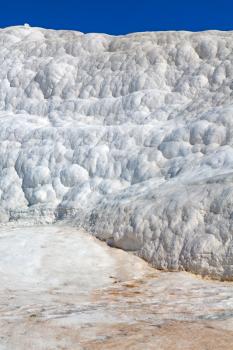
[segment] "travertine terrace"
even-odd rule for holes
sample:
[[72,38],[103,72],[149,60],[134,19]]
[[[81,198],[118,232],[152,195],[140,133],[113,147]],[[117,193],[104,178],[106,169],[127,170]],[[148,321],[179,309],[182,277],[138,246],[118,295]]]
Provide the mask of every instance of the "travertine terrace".
[[0,219],[3,224],[16,220],[33,223],[42,222],[52,222],[69,217],[77,225],[86,229],[111,245],[136,252],[157,268],[168,270],[185,270],[222,279],[233,279],[233,241],[232,237],[233,195],[233,33],[213,31],[196,33],[184,32],[158,32],[138,33],[117,37],[101,34],[87,34],[71,31],[57,31],[19,26],[0,29]]

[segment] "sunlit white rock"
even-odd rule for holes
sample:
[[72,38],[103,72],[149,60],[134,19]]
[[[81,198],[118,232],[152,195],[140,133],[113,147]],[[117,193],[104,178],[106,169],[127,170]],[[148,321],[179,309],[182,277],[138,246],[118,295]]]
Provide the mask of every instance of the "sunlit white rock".
[[138,251],[140,255],[157,267],[165,269],[186,269],[194,272],[232,279],[233,275],[233,244],[232,233],[233,201],[232,197],[233,161],[233,36],[232,32],[219,32],[215,31],[200,33],[177,32],[139,33],[116,37],[102,34],[86,34],[70,31],[56,31],[20,26],[0,29],[0,195],[1,221],[23,217],[39,221],[42,214],[46,221],[67,216],[71,212],[76,221],[99,237],[121,248]]

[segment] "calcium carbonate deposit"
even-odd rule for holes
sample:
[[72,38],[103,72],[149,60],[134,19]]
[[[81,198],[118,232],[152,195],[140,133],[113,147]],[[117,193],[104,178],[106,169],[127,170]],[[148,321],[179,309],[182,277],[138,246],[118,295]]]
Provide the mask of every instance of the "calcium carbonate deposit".
[[57,31],[18,26],[0,30],[0,217],[2,223],[15,220],[22,220],[26,222],[53,222],[57,220],[70,218],[74,223],[114,246],[136,252],[157,268],[173,270],[186,270],[205,275],[226,279],[233,279],[233,57],[233,32],[222,32],[214,31],[197,33],[175,32],[139,33],[116,37],[102,34],[86,34],[70,31]]

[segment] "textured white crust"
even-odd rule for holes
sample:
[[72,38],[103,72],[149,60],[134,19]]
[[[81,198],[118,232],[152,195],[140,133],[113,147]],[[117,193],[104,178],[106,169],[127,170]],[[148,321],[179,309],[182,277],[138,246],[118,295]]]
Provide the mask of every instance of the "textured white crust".
[[220,278],[233,279],[233,112],[233,33],[212,31],[199,33],[179,32],[139,33],[118,37],[67,31],[57,31],[26,27],[13,27],[0,30],[0,219],[2,223],[18,219],[50,222],[67,216],[99,237],[118,247],[135,251],[159,269],[183,269]]

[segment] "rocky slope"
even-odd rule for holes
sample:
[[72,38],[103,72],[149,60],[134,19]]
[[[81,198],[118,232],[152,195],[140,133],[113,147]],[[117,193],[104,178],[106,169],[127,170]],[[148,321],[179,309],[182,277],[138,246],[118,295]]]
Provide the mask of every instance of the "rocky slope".
[[19,26],[0,30],[0,217],[2,223],[14,220],[53,221],[71,216],[73,221],[116,247],[134,251],[158,268],[173,270],[183,269],[224,279],[233,279],[233,70],[233,33],[212,31],[199,33],[177,32],[138,33],[117,37],[101,34],[85,34],[78,32],[49,30]]

